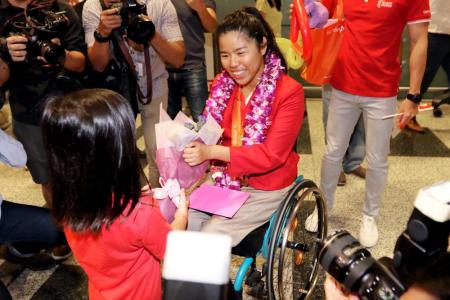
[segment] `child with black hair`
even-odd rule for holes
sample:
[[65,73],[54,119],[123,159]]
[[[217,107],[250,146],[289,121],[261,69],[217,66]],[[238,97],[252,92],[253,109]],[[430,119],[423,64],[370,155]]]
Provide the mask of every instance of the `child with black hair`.
[[[55,218],[64,228],[67,239],[75,256],[89,277],[89,299],[161,299],[161,283],[160,264],[164,254],[167,236],[171,228],[162,216],[156,201],[148,192],[142,192],[140,182],[141,169],[136,145],[134,116],[128,102],[121,96],[113,91],[97,89],[79,91],[60,98],[50,100],[45,108],[42,121],[42,127],[49,160],[53,201],[53,211]],[[187,221],[187,202],[182,191],[181,201],[172,224],[173,229],[185,229]]]

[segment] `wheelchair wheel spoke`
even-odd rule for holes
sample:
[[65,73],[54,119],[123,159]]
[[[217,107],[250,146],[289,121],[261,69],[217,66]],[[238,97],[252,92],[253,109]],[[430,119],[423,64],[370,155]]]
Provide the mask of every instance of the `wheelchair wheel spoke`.
[[[325,209],[321,193],[313,183],[309,181],[303,185],[307,188],[299,188],[300,191],[290,195],[290,206],[286,206],[278,223],[281,224],[277,229],[274,240],[278,242],[272,243],[271,250],[271,256],[269,266],[269,299],[310,299],[311,294],[317,280],[318,270],[319,266],[318,261],[319,243],[326,237],[326,217],[324,213]],[[315,233],[308,232],[305,228],[305,221],[308,216],[313,213],[316,206],[319,207],[319,230]]]

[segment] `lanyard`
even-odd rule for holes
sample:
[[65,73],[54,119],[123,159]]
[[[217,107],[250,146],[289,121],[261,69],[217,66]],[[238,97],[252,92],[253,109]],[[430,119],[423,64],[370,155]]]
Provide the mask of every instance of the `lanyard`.
[[238,88],[232,110],[232,124],[231,128],[232,146],[237,147],[242,145],[243,131],[243,127],[241,111],[241,91],[239,86]]

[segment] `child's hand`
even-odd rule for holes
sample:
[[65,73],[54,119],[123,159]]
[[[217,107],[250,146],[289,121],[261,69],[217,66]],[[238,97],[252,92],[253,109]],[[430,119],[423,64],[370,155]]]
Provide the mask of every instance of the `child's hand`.
[[185,190],[183,189],[181,189],[180,194],[180,200],[179,205],[176,212],[175,216],[179,215],[181,217],[186,217],[186,219],[188,215],[189,201],[186,197]]
[[187,200],[184,189],[181,189],[180,194],[180,202],[174,217],[174,221],[171,224],[172,228],[176,230],[185,230],[187,226],[188,216],[189,201]]

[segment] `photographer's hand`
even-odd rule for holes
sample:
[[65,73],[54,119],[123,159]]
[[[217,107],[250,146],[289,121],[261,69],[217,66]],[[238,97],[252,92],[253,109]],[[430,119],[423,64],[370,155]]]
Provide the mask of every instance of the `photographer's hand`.
[[26,58],[27,53],[26,49],[28,40],[25,36],[19,35],[15,35],[8,37],[6,40],[9,53],[13,62],[21,62],[25,60]]
[[360,299],[356,296],[351,294],[343,288],[343,286],[335,280],[332,276],[328,275],[327,276],[324,286],[325,292],[325,296],[326,300],[357,300]]
[[109,36],[113,30],[120,27],[122,22],[121,16],[119,15],[120,9],[118,8],[111,8],[101,12],[99,25],[97,31],[103,36]]

